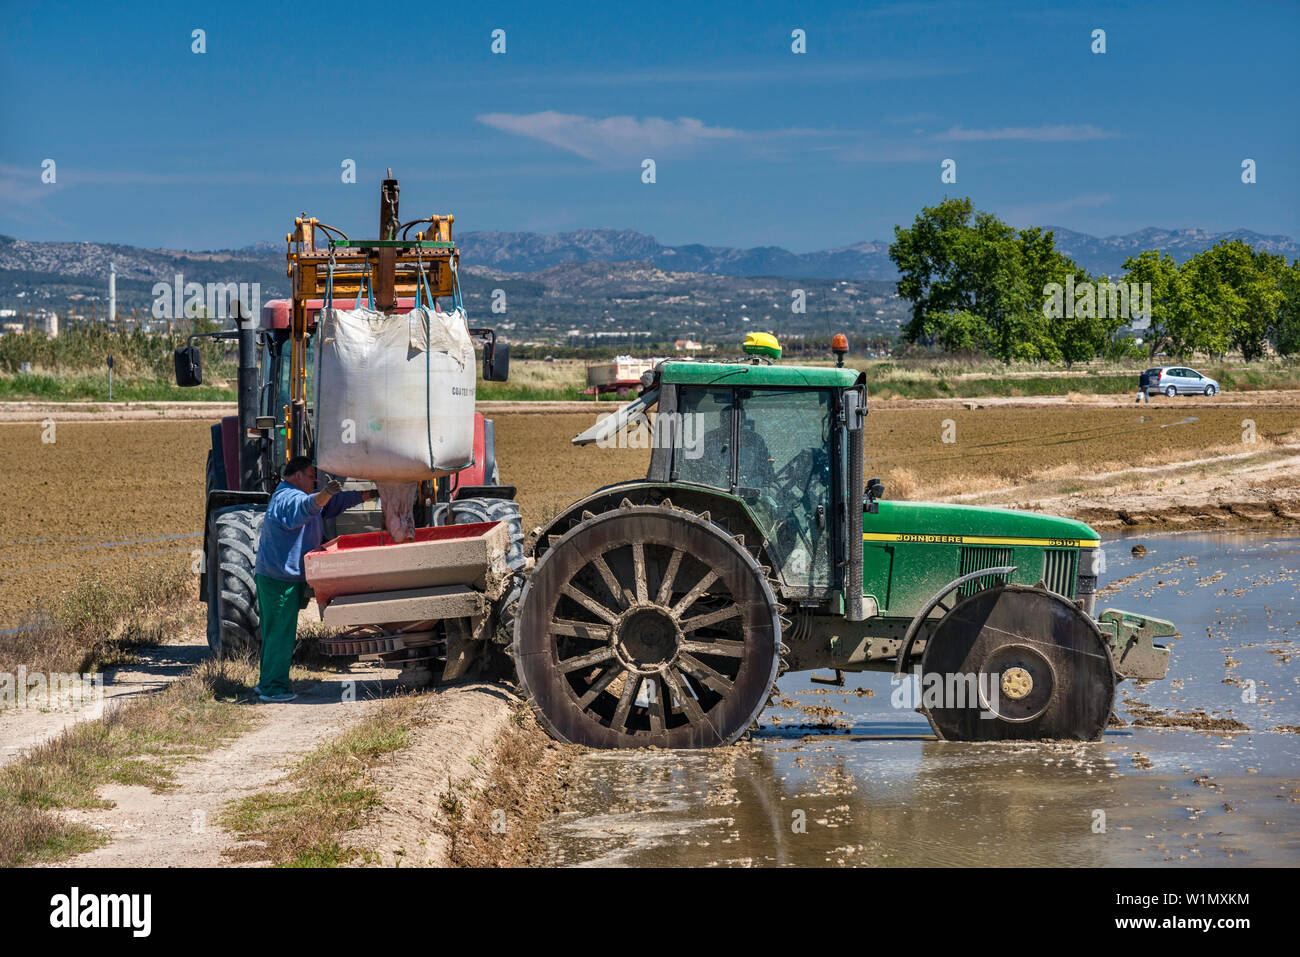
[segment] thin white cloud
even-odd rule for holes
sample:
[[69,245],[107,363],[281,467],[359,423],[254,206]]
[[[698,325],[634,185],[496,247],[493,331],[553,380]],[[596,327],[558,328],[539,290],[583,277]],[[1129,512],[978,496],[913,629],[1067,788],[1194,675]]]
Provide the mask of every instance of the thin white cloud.
[[[897,59],[874,59],[868,62],[814,63],[787,64],[776,68],[772,66],[729,69],[672,68],[607,72],[556,73],[547,77],[547,87],[599,87],[678,84],[693,85],[779,86],[786,88],[798,84],[909,80],[955,76],[970,73],[971,69],[954,63],[901,58]],[[473,75],[467,74],[449,78],[447,82],[455,86],[484,86],[501,84],[532,85],[537,81],[532,71],[513,74]]]
[[743,138],[745,134],[740,130],[708,126],[699,119],[683,117],[674,120],[655,117],[618,116],[597,118],[548,110],[530,114],[490,113],[476,117],[477,121],[498,130],[538,140],[588,159],[598,161],[648,157],[687,150],[705,143]]
[[1115,203],[1115,197],[1109,193],[1079,195],[1059,200],[1020,204],[1004,207],[999,212],[1004,219],[1013,225],[1021,228],[1032,225],[1041,225],[1063,215],[1077,210],[1097,208]]
[[1118,132],[1106,130],[1090,125],[1049,125],[1036,127],[1009,127],[986,129],[967,129],[957,125],[945,132],[935,134],[931,139],[947,141],[1005,141],[1010,140],[1052,142],[1073,142],[1105,139],[1120,136]]
[[53,195],[63,188],[64,184],[58,181],[51,183],[42,183],[42,166],[20,167],[8,164],[0,164],[0,203],[13,207],[26,207],[31,206]]

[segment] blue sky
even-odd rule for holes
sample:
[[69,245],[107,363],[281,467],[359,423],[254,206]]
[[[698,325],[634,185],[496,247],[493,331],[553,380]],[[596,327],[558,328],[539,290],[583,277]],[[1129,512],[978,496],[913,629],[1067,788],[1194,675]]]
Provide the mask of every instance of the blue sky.
[[[454,211],[457,229],[558,231],[603,226],[641,230],[668,244],[777,245],[804,252],[892,236],[892,228],[946,195],[967,195],[1016,225],[1054,224],[1106,236],[1155,225],[1300,235],[1300,3],[1083,3],[913,2],[844,4],[410,4],[331,3],[63,4],[2,0],[6,27],[0,39],[0,232],[28,239],[90,240],[197,250],[279,240],[302,209],[357,236],[375,231],[378,182],[389,165],[401,179],[404,217]],[[940,183],[940,163],[957,162],[957,184]],[[1257,183],[1240,182],[1244,158],[1257,161]],[[657,183],[641,183],[642,159],[655,159]],[[340,182],[343,160],[356,160],[357,184]],[[506,54],[489,50],[495,28],[506,30]],[[1106,53],[1091,53],[1093,29],[1106,30]],[[806,31],[807,53],[790,52],[795,28]],[[206,30],[206,53],[190,52],[195,28]],[[56,183],[41,183],[41,163],[56,161]]]

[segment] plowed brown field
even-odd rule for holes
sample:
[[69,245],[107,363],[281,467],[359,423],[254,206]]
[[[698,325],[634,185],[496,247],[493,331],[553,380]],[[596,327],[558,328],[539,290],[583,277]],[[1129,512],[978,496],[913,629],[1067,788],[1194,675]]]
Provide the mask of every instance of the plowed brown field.
[[[39,424],[0,424],[0,629],[19,623],[23,609],[38,609],[74,581],[93,576],[111,580],[148,573],[150,567],[188,565],[201,544],[204,465],[209,434],[206,421],[59,423],[54,443],[43,443]],[[1035,479],[1082,480],[1106,471],[1300,444],[1300,413],[1289,407],[1218,406],[1183,401],[1162,406],[1088,407],[887,408],[869,415],[866,442],[869,475],[882,476],[891,497],[951,496],[984,489],[1016,487]],[[527,529],[543,521],[560,508],[597,487],[644,474],[650,453],[643,449],[605,449],[571,446],[570,438],[595,422],[594,413],[495,413],[498,457],[504,481],[517,485]],[[1253,421],[1256,444],[1243,443],[1244,419]]]

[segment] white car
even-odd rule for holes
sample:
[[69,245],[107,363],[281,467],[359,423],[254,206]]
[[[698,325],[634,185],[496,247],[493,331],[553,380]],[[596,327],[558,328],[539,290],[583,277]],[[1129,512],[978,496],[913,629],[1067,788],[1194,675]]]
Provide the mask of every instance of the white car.
[[1149,395],[1161,393],[1171,398],[1179,394],[1193,394],[1211,397],[1221,390],[1218,382],[1187,367],[1158,367],[1145,370],[1141,376],[1139,389]]

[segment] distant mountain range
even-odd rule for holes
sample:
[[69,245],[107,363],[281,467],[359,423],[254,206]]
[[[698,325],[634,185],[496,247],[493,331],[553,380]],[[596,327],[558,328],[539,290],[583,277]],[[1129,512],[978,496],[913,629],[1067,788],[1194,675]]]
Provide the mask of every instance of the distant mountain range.
[[[571,246],[567,254],[551,253],[557,261],[538,269],[514,251],[505,257],[515,270],[483,265],[462,235],[462,280],[469,313],[501,325],[513,341],[565,342],[573,329],[580,335],[636,332],[671,339],[682,337],[705,340],[754,328],[781,329],[790,335],[851,331],[857,336],[892,335],[905,316],[905,303],[895,297],[894,281],[739,276],[660,267],[644,261],[575,261]],[[115,244],[35,242],[0,237],[0,307],[24,314],[45,308],[63,315],[103,316],[106,312],[108,263],[115,263],[118,315],[151,312],[155,282],[173,282],[178,273],[188,282],[258,282],[261,302],[288,294],[283,247],[264,244],[244,249],[201,252],[143,249]],[[587,239],[586,254],[626,255],[626,247]],[[791,311],[794,289],[803,289],[806,310],[798,314]],[[495,292],[506,293],[507,314],[492,312]],[[530,237],[544,242],[559,237]]]
[[[488,309],[491,289],[502,288],[509,292],[510,317],[523,329],[547,330],[627,324],[627,328],[679,328],[689,335],[716,322],[757,322],[800,328],[848,318],[861,333],[896,329],[906,316],[906,304],[894,296],[895,271],[884,240],[800,254],[773,245],[743,249],[693,244],[669,247],[635,230],[582,229],[547,235],[523,232],[467,232],[458,235],[470,308]],[[0,236],[0,307],[26,311],[46,305],[58,311],[91,309],[91,303],[105,304],[109,261],[116,265],[119,309],[150,308],[153,284],[182,274],[186,282],[259,282],[262,301],[288,294],[283,244],[263,242],[242,249],[193,252],[85,242],[34,242]],[[1059,227],[1051,227],[1060,249],[1093,274],[1120,275],[1125,258],[1150,248],[1166,250],[1179,262],[1228,238],[1290,258],[1300,258],[1300,246],[1288,236],[1266,236],[1248,230],[1214,233],[1198,229],[1167,230],[1148,228],[1126,235],[1101,238]],[[805,288],[809,307],[799,320],[788,313],[793,288]]]
[[[459,235],[463,261],[505,271],[532,272],[568,262],[645,262],[668,270],[742,277],[768,276],[801,279],[895,280],[898,274],[888,255],[889,241],[866,241],[843,247],[800,254],[773,245],[743,249],[698,245],[666,246],[647,235],[633,230],[585,229],[549,235],[506,232],[469,232]],[[1198,229],[1166,230],[1151,227],[1126,235],[1101,238],[1059,227],[1047,227],[1054,232],[1057,246],[1091,273],[1119,275],[1125,258],[1155,247],[1168,252],[1179,262],[1224,240],[1240,239],[1254,247],[1285,255],[1290,259],[1300,258],[1300,245],[1287,236],[1268,236],[1245,230],[1217,233]]]
[[850,246],[804,254],[794,253],[775,245],[743,249],[692,244],[666,247],[653,237],[633,230],[582,229],[550,235],[518,232],[468,232],[458,235],[463,261],[505,271],[532,272],[569,262],[644,262],[667,270],[730,276],[869,280],[895,280],[896,271],[888,256],[888,241],[867,241]]
[[1114,278],[1122,273],[1124,260],[1145,250],[1158,249],[1169,254],[1179,263],[1223,241],[1239,240],[1259,250],[1283,255],[1289,260],[1300,258],[1300,244],[1290,237],[1282,235],[1265,235],[1249,230],[1241,229],[1217,233],[1195,228],[1170,230],[1149,227],[1126,235],[1101,238],[1059,227],[1046,227],[1053,232],[1057,248],[1094,275],[1107,274]]
[[[795,253],[778,246],[739,248],[694,244],[668,246],[639,231],[598,228],[552,233],[468,231],[457,236],[464,264],[504,273],[529,274],[572,262],[643,263],[676,273],[703,273],[721,276],[893,281],[898,274],[888,256],[889,241],[878,240],[807,253]],[[64,277],[105,277],[109,259],[116,263],[119,281],[168,279],[180,270],[194,280],[231,279],[263,282],[284,274],[284,244],[264,242],[240,249],[194,252],[83,242],[32,242],[0,236],[0,270],[55,274]],[[1221,241],[1239,239],[1256,248],[1300,259],[1300,244],[1286,235],[1265,235],[1242,229],[1218,233],[1197,229],[1166,230],[1152,227],[1121,236],[1097,237],[1060,227],[1048,227],[1055,235],[1057,247],[1092,273],[1118,275],[1126,258],[1147,249],[1162,249],[1180,262]]]

